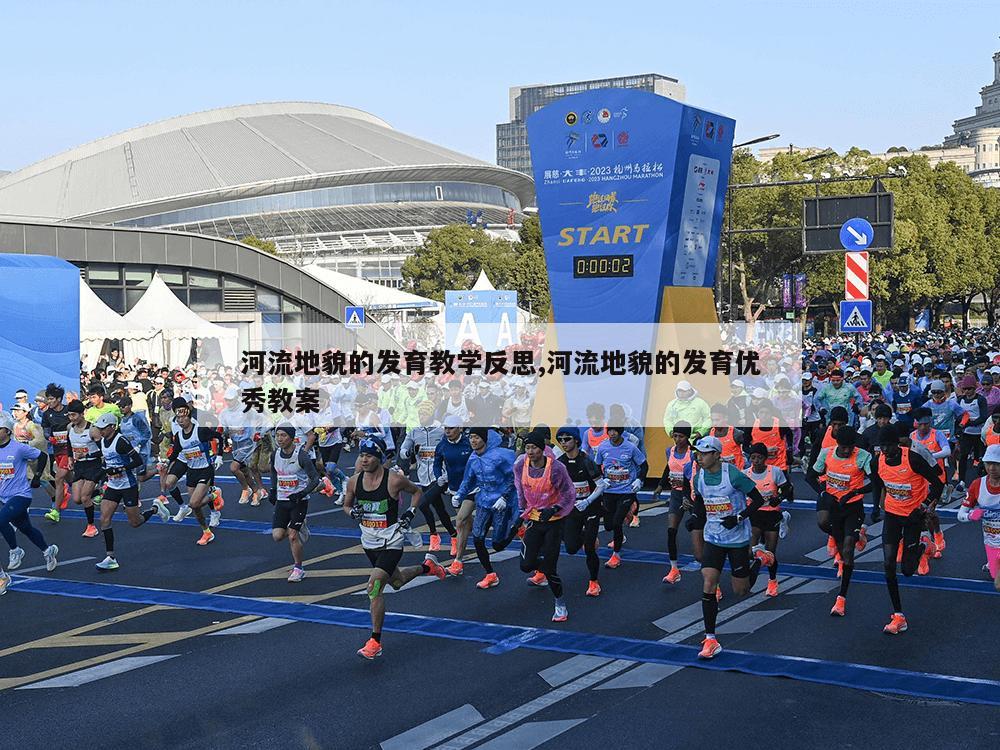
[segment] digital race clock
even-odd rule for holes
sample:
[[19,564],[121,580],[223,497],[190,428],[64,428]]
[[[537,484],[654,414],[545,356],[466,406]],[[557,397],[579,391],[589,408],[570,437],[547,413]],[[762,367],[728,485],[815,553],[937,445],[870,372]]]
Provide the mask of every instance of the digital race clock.
[[630,277],[634,276],[634,257],[630,255],[600,255],[596,256],[573,256],[573,278],[609,278]]

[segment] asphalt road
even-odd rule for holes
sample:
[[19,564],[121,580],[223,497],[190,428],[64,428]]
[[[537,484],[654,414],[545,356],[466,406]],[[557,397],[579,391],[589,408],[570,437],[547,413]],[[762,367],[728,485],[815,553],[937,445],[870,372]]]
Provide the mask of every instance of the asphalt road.
[[[81,539],[82,514],[70,511],[57,526],[35,515],[33,520],[60,549],[61,567],[48,574],[33,547],[0,607],[0,691],[6,747],[57,749],[86,747],[203,748],[401,748],[714,747],[763,743],[770,747],[906,747],[927,741],[939,748],[996,747],[1000,727],[1000,664],[994,653],[999,598],[980,570],[984,557],[978,524],[957,525],[947,531],[948,549],[926,578],[908,580],[901,593],[911,630],[894,638],[880,632],[891,611],[876,541],[860,559],[844,620],[828,616],[837,588],[810,505],[796,505],[790,536],[779,547],[781,590],[774,599],[759,592],[739,601],[725,583],[718,635],[726,651],[709,665],[693,659],[701,639],[700,574],[691,568],[676,586],[664,585],[665,517],[658,508],[643,511],[641,527],[629,530],[624,566],[601,571],[602,597],[587,599],[583,556],[559,560],[571,615],[568,623],[551,624],[552,594],[526,585],[513,549],[499,556],[500,587],[485,592],[474,588],[482,569],[471,560],[460,578],[421,579],[389,597],[383,657],[371,663],[354,655],[367,637],[366,563],[353,523],[324,496],[312,500],[306,580],[288,584],[289,549],[269,539],[270,506],[239,506],[237,485],[222,481],[227,503],[215,543],[201,549],[195,525],[153,522],[132,530],[119,515],[116,537],[121,570],[103,575],[92,567],[104,555],[102,539]],[[403,564],[418,563],[424,553],[407,549]],[[687,533],[681,530],[681,553],[691,553]],[[797,475],[797,498],[811,496]]]

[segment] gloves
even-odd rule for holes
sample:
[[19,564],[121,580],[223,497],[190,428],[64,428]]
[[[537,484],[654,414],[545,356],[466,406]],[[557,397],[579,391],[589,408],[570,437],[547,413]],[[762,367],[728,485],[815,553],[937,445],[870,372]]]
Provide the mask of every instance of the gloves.
[[720,522],[723,527],[727,529],[733,529],[737,526],[739,522],[739,518],[734,515],[730,515],[722,518]]
[[223,459],[221,455],[216,455],[213,460],[214,470],[218,470],[222,467]]
[[637,492],[641,489],[643,484],[641,479],[637,478],[631,483],[630,488],[633,493]]
[[543,522],[549,522],[559,509],[555,506],[551,506],[539,512],[539,520]]
[[398,522],[400,528],[405,531],[409,530],[411,524],[416,512],[414,508],[410,507],[405,510],[400,516]]
[[779,495],[775,495],[768,501],[767,505],[770,507],[776,507],[780,506],[781,499]]
[[957,515],[957,520],[960,522],[968,522],[970,519],[970,512],[972,509],[967,506],[963,504],[958,508]]
[[452,506],[456,509],[460,508],[462,502],[458,495],[453,495],[451,501]]
[[358,504],[353,504],[350,509],[350,515],[355,521],[359,521],[363,518],[364,512],[363,508]]
[[579,499],[575,502],[574,506],[578,511],[583,512],[589,507],[590,501],[589,495],[588,497]]
[[493,511],[501,512],[506,509],[507,505],[505,498],[501,497],[496,501],[492,507]]
[[446,474],[443,474],[437,478],[436,482],[439,487],[443,487],[447,486],[448,482],[448,478]]
[[980,521],[984,513],[983,508],[977,507],[969,513],[969,520],[976,522]]

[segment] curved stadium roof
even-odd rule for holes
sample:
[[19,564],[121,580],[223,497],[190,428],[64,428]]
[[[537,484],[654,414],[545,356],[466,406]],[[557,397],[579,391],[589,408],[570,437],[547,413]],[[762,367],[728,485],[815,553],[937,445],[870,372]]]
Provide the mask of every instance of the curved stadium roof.
[[0,214],[50,219],[87,219],[110,222],[231,199],[338,185],[442,179],[492,184],[514,193],[526,204],[533,192],[531,179],[520,173],[502,168],[396,131],[381,119],[357,109],[324,103],[282,102],[233,106],[173,118],[110,135],[0,177]]

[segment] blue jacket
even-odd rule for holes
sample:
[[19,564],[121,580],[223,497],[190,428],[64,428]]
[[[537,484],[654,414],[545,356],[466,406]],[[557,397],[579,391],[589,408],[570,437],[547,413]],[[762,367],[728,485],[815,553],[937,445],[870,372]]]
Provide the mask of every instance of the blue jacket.
[[464,500],[474,486],[478,486],[480,490],[475,497],[477,507],[492,507],[498,498],[504,498],[509,506],[518,502],[513,476],[513,467],[515,455],[512,450],[500,447],[501,439],[499,434],[491,430],[488,436],[486,449],[482,455],[472,452],[468,461],[461,484],[455,493],[456,497]]
[[[455,492],[461,485],[469,458],[473,452],[467,434],[463,433],[457,442],[452,443],[445,437],[436,444],[433,468],[434,479],[440,478],[444,470],[447,472],[449,490]],[[470,493],[473,488],[469,487]]]
[[123,417],[119,426],[120,432],[136,450],[139,454],[148,459],[150,455],[151,428],[144,411],[133,411],[128,417]]

